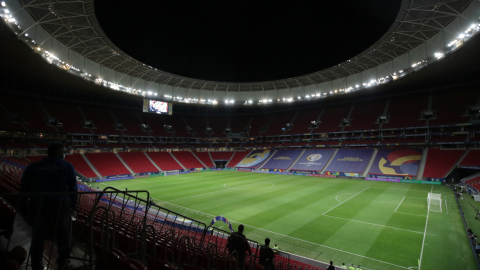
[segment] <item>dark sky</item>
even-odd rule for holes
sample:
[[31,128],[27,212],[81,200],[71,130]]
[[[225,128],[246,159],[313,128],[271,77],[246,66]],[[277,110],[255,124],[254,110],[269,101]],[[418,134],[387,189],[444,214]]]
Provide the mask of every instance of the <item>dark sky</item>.
[[366,49],[380,38],[389,28],[395,19],[400,7],[401,0],[325,0],[305,1],[301,0],[283,1],[246,0],[240,1],[174,0],[170,1],[156,0],[95,0],[96,14],[105,33],[118,47],[131,56],[158,69],[184,76],[209,80],[239,82],[272,80],[298,76],[324,69],[349,59]]

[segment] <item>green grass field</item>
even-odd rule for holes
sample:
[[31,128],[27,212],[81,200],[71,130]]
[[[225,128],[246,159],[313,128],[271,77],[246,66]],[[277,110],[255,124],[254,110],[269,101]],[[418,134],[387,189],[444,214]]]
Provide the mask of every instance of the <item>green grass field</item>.
[[[101,183],[100,187],[112,186],[119,189],[140,190],[148,190],[159,205],[209,224],[213,216],[223,215],[233,223],[235,229],[239,223],[245,224],[247,237],[262,243],[266,236],[272,239],[272,244],[277,243],[281,250],[325,262],[332,260],[336,266],[344,262],[358,264],[365,269],[419,269],[418,261],[421,257],[421,269],[475,269],[475,264],[452,191],[448,187],[403,183],[379,182],[360,180],[338,179],[228,171],[213,171],[174,176],[145,178]],[[427,194],[433,189],[434,193],[442,193],[442,212],[427,212]],[[227,229],[225,224],[216,223],[215,226]]]

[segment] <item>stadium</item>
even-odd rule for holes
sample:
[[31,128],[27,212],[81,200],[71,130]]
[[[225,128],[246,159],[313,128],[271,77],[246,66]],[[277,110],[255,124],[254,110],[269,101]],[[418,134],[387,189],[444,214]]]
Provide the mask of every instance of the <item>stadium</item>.
[[[305,4],[301,15],[296,4],[198,3],[159,1],[139,4],[134,1],[46,0],[3,0],[0,7],[0,247],[0,269],[278,269],[293,270],[360,269],[383,270],[480,269],[479,213],[480,201],[480,35],[480,0],[435,1],[405,0],[361,3]],[[52,146],[59,143],[65,147],[63,159],[74,167],[77,190],[55,193],[57,187],[48,185],[42,193],[25,190],[28,169],[51,157]],[[24,203],[39,213],[47,211],[52,199],[69,198],[76,201],[69,216],[67,249],[61,248],[60,215],[45,227],[40,257],[33,250],[36,231],[45,216],[24,210]],[[240,223],[244,226],[245,252],[230,247]],[[273,256],[265,261],[265,238],[270,239]],[[21,256],[12,251],[14,247],[26,253]],[[68,264],[58,259],[66,253]],[[37,257],[43,268],[34,268]],[[316,29],[327,24],[335,29]],[[263,27],[260,19],[272,20]],[[230,29],[239,37],[228,37]]]

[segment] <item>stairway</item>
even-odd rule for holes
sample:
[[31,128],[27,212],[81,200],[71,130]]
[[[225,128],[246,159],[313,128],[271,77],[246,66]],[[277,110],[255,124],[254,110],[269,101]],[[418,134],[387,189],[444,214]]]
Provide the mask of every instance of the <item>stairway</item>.
[[147,158],[153,165],[153,167],[154,165],[156,169],[157,168],[159,172],[162,172],[161,168],[157,166],[157,165],[149,156],[145,151],[144,154]]
[[99,178],[103,178],[103,177],[96,169],[86,156],[83,154],[80,155],[84,158],[84,159],[86,162],[91,168]]
[[262,169],[264,165],[268,163],[268,162],[275,154],[277,150],[274,150],[269,157],[258,169]]
[[184,170],[189,170],[185,167],[184,166],[171,152],[168,152],[172,157]]
[[372,166],[376,156],[378,152],[378,149],[374,149],[373,155],[372,156],[363,174],[362,173],[362,177],[366,177],[366,176],[370,170],[370,169]]
[[296,164],[296,163],[302,156],[306,150],[307,149],[303,149],[301,153],[300,154],[288,168],[287,171],[290,171],[291,167],[295,164]]
[[115,153],[115,154],[117,157],[127,169],[131,174],[135,174],[134,172],[127,164],[120,156],[118,153]]
[[339,150],[340,149],[336,149],[334,153],[323,169],[320,174],[324,174],[326,169],[327,169],[330,164],[334,159],[336,155]]
[[428,149],[424,149],[422,155],[422,157],[420,162],[419,167],[417,174],[416,180],[422,180],[425,167],[427,157],[428,153]]
[[208,168],[209,167],[205,165],[207,164],[204,164],[202,160],[199,158],[197,156],[193,151],[190,151],[197,160],[202,164],[204,168]]

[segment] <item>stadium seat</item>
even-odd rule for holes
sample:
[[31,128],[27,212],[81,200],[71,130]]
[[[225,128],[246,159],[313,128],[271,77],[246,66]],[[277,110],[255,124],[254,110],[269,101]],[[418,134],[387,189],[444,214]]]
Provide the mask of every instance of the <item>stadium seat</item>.
[[226,166],[229,167],[234,167],[244,159],[250,152],[251,151],[239,152],[241,151],[236,151],[232,157],[230,161]]

